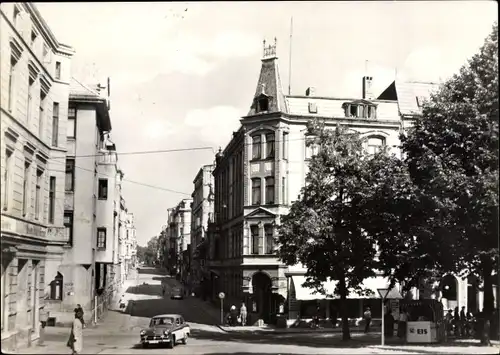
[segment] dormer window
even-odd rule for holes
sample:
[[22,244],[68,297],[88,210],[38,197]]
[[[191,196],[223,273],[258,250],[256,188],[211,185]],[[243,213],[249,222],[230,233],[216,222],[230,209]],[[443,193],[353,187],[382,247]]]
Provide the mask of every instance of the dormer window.
[[346,117],[355,118],[367,118],[372,119],[376,118],[376,105],[369,101],[365,100],[359,100],[352,102],[343,104],[344,111]]
[[309,113],[318,113],[317,107],[316,103],[312,102],[309,102],[308,105],[308,109]]
[[37,38],[37,33],[33,30],[31,30],[31,43],[30,43],[32,47],[34,46]]
[[269,99],[266,97],[262,97],[258,99],[258,105],[257,112],[264,112],[269,110]]

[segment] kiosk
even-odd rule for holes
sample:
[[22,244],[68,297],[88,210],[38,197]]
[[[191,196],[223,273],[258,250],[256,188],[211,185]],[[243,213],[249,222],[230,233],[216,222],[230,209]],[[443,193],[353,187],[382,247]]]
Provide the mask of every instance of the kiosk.
[[407,343],[438,343],[444,340],[443,306],[440,302],[434,299],[426,299],[422,300],[412,300],[402,301],[402,311],[406,311],[408,314],[408,319],[406,337]]

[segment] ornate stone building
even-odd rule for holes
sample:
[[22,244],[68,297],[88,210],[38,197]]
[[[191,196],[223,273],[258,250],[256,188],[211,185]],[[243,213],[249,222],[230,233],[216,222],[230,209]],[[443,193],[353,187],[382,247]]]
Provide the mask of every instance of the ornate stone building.
[[26,346],[39,336],[39,315],[50,292],[48,283],[57,276],[47,265],[53,260],[60,261],[65,247],[69,241],[63,225],[64,183],[64,159],[66,152],[66,133],[71,59],[75,51],[69,46],[59,43],[34,5],[30,3],[2,3],[0,8],[1,62],[1,221],[2,269],[1,298],[2,350]]

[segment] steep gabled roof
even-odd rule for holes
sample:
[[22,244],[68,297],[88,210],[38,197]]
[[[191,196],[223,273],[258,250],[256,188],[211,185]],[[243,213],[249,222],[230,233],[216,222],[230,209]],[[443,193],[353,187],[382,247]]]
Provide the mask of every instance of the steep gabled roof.
[[439,84],[430,82],[407,82],[396,80],[388,86],[378,98],[378,99],[391,100],[397,101],[400,114],[404,116],[412,116],[421,114],[421,105],[423,100],[429,100],[432,93],[436,92],[439,88]]

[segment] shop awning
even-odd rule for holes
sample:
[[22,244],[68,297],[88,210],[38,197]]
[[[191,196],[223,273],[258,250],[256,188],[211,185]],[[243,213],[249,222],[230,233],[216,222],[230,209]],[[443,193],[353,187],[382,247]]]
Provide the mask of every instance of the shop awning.
[[[325,296],[319,293],[314,293],[314,289],[304,287],[303,284],[306,280],[305,276],[295,275],[291,277],[293,285],[290,286],[295,288],[295,296],[296,300],[301,300],[305,301],[310,300],[331,299],[338,298],[338,296],[331,297],[329,296]],[[362,284],[362,288],[371,290],[372,294],[365,296],[352,292],[347,297],[351,299],[372,298],[380,298],[378,289],[388,289],[388,279],[384,277],[379,276],[366,279]],[[398,284],[387,294],[386,299],[398,299],[402,298],[399,289]],[[336,287],[337,281],[328,281],[324,283],[325,291],[330,295],[332,295]]]

